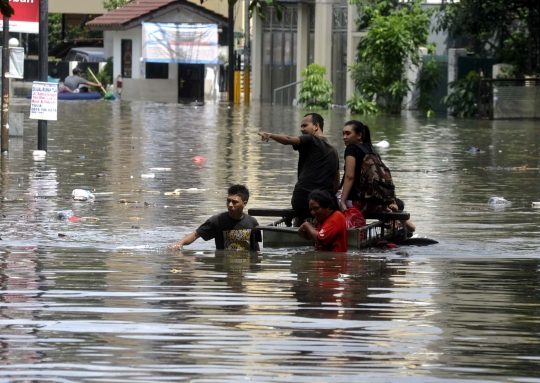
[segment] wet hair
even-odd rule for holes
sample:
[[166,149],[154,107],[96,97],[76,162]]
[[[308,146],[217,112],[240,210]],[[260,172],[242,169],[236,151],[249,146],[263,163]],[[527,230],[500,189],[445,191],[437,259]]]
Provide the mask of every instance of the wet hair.
[[357,134],[362,134],[362,142],[366,144],[372,145],[371,141],[371,137],[369,127],[365,125],[359,121],[355,120],[351,120],[347,122],[346,122],[344,126],[351,125],[356,133]]
[[401,200],[399,199],[397,197],[395,201],[398,208],[398,210],[403,211],[405,208],[404,202]]
[[304,116],[304,118],[311,115],[312,121],[313,125],[318,124],[322,132],[323,131],[324,125],[324,120],[322,116],[316,113],[309,113]]
[[312,200],[316,202],[323,208],[329,208],[333,211],[339,210],[337,203],[337,198],[329,192],[317,189],[311,192],[308,197],[308,200]]
[[81,68],[75,67],[77,68],[74,68],[72,72],[74,76],[75,75],[76,75],[83,72]]
[[242,200],[247,202],[249,199],[249,191],[244,185],[236,184],[231,186],[230,186],[228,190],[228,195],[239,195],[242,199]]

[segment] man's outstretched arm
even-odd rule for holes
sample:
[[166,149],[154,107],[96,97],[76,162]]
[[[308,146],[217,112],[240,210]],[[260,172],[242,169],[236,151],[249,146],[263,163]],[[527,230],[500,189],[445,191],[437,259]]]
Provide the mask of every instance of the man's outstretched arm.
[[195,230],[194,232],[190,233],[180,240],[169,246],[170,249],[177,250],[182,249],[183,245],[188,245],[192,243],[197,239],[199,238],[199,236]]
[[298,146],[300,145],[300,141],[299,137],[290,136],[281,134],[277,134],[265,132],[261,132],[257,135],[261,136],[261,140],[268,142],[270,138],[277,142],[284,145],[289,145]]

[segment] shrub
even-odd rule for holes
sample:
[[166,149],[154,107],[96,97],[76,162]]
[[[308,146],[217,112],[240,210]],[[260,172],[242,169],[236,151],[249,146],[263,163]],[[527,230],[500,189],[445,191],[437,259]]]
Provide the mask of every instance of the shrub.
[[327,109],[331,107],[333,100],[332,96],[334,92],[332,84],[329,80],[325,80],[323,76],[327,73],[325,67],[313,63],[301,72],[302,76],[306,77],[305,81],[301,83],[301,87],[298,102],[304,104],[306,108],[316,108]]

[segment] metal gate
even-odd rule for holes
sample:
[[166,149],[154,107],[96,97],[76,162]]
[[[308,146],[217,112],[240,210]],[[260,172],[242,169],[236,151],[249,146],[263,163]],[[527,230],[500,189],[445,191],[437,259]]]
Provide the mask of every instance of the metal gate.
[[[265,7],[265,12],[267,16],[263,23],[263,60],[261,81],[262,93],[262,100],[266,102],[271,102],[274,89],[296,81],[296,70],[297,62],[296,58],[297,40],[297,23],[298,17],[297,8],[292,6],[287,6],[284,10],[282,20],[279,21],[274,7]],[[279,97],[275,102],[287,105],[291,105],[295,95],[294,88],[292,92],[280,92]]]
[[[442,103],[442,99],[448,94],[448,56],[435,55],[433,58],[438,63],[442,76],[442,78],[439,84],[438,89],[434,92],[432,96],[433,100],[433,110],[437,113],[447,113],[447,106]],[[423,63],[424,65],[432,60],[432,55],[423,55]]]

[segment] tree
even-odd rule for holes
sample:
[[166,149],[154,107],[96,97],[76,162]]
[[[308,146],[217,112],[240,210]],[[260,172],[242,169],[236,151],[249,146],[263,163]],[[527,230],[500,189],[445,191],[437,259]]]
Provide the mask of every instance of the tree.
[[358,63],[350,68],[352,77],[364,100],[372,100],[375,96],[381,101],[385,110],[391,113],[401,113],[403,99],[413,84],[406,78],[405,73],[407,66],[419,66],[421,59],[419,52],[419,48],[426,45],[430,23],[430,12],[422,9],[421,0],[415,0],[405,3],[401,2],[394,8],[388,8],[389,1],[364,0],[354,0],[359,7],[359,14],[367,13],[371,16],[368,19],[370,29],[358,45]]
[[[252,15],[255,10],[263,20],[265,17],[263,5],[273,6],[276,10],[278,20],[281,20],[283,12],[283,5],[276,0],[251,0],[249,8],[250,16]],[[104,7],[109,11],[111,11],[132,2],[134,0],[104,0],[103,3]],[[239,0],[228,0],[229,5],[235,5]],[[200,0],[201,4],[209,0]],[[7,1],[5,0],[0,0],[1,1]]]
[[515,66],[519,74],[531,74],[540,71],[540,24],[538,20],[540,16],[540,5],[538,1],[530,0],[462,0],[458,2],[453,0],[443,0],[439,17],[439,30],[445,30],[455,39],[464,38],[466,47],[480,57],[493,57],[501,61]]
[[104,0],[103,3],[104,8],[108,10],[109,11],[111,11],[121,7],[133,1],[134,0]]

